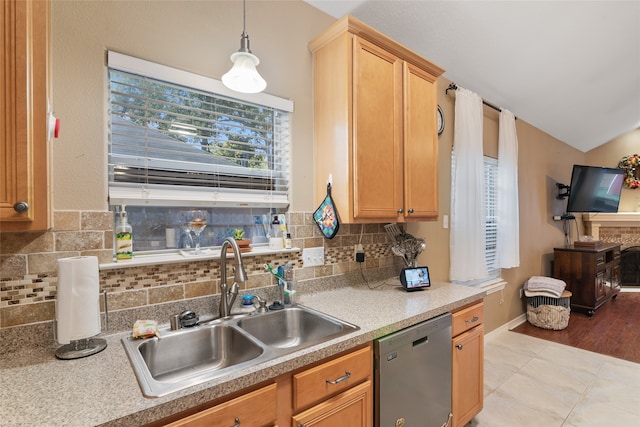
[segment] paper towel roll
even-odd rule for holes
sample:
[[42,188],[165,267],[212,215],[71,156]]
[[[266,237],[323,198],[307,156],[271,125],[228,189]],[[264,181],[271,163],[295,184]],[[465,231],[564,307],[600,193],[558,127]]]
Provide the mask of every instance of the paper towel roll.
[[99,334],[101,330],[100,319],[99,294],[99,270],[97,257],[93,256],[63,258],[58,259],[58,287],[56,305],[57,341],[61,344],[69,344],[71,340],[77,340],[91,337]]

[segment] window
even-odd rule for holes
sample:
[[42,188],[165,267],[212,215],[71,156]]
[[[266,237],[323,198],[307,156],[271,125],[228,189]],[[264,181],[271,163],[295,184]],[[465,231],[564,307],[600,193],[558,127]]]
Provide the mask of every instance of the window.
[[501,272],[498,266],[497,253],[497,185],[498,163],[497,159],[485,156],[484,159],[485,184],[486,216],[485,230],[486,236],[486,263],[489,274],[488,279],[494,279],[499,277]]
[[[473,285],[483,285],[488,282],[492,282],[501,277],[501,270],[498,266],[497,253],[497,188],[498,160],[484,155],[485,200],[486,207],[485,226],[485,261],[488,272],[488,276],[483,279],[464,282],[462,284]],[[452,152],[452,173],[455,164]]]
[[[177,211],[192,208],[209,208],[213,224],[220,220],[217,225],[226,228],[262,228],[264,213],[288,207],[290,144],[290,118],[294,103],[268,94],[245,95],[229,91],[219,81],[109,51],[109,200],[115,211],[119,205],[126,205],[138,244],[135,251],[171,246],[171,238],[158,239],[150,236],[152,227],[174,229]],[[215,234],[219,237],[226,233],[219,230]]]

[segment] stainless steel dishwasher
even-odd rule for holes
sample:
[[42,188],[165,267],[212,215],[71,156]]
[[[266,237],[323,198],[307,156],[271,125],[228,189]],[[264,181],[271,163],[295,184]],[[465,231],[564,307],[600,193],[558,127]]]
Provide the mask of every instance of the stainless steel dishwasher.
[[375,427],[448,427],[451,420],[451,369],[452,365],[451,334],[451,314],[445,314],[381,338],[374,341],[375,359],[375,401]]

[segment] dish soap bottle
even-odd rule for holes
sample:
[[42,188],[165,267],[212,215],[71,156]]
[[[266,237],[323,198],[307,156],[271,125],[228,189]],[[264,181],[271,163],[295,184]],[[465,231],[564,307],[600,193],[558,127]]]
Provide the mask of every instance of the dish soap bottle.
[[132,227],[128,222],[127,213],[125,210],[125,205],[122,205],[122,208],[119,214],[119,222],[116,228],[116,261],[118,262],[131,260],[133,257],[133,244]]

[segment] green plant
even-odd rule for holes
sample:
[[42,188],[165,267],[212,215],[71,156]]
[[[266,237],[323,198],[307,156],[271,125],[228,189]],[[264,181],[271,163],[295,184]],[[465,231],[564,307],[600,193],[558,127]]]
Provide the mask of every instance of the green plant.
[[244,239],[244,230],[238,228],[233,230],[233,236],[235,240],[240,240]]

